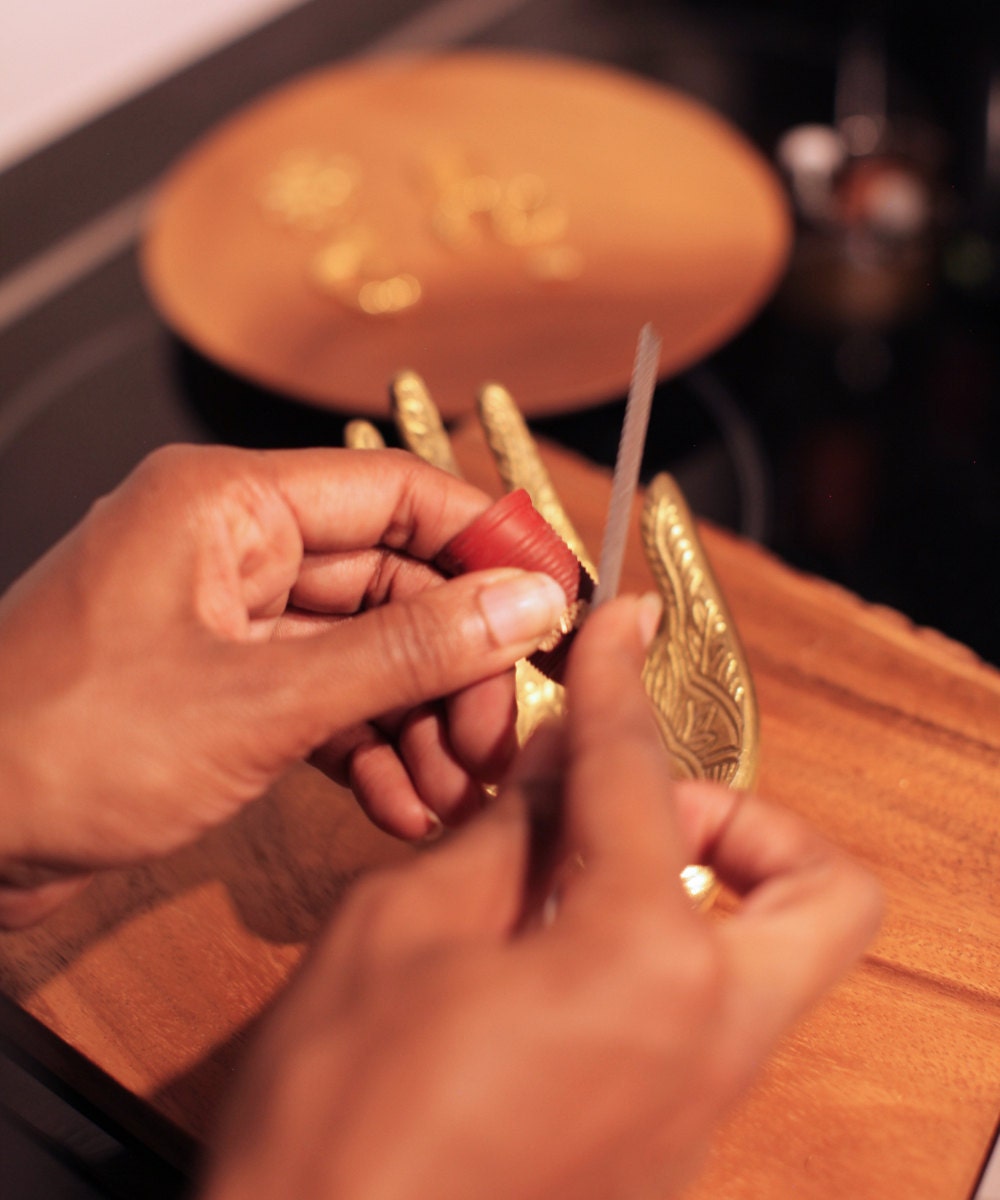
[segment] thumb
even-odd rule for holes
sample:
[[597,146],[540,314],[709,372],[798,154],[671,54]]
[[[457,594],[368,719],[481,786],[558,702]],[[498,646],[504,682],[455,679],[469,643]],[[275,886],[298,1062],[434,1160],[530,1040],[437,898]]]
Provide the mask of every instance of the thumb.
[[339,622],[316,637],[292,639],[271,644],[279,719],[291,720],[309,744],[299,748],[306,753],[338,730],[396,709],[407,709],[454,692],[509,669],[517,660],[530,654],[557,628],[567,606],[564,592],[549,576],[506,568],[468,574]]

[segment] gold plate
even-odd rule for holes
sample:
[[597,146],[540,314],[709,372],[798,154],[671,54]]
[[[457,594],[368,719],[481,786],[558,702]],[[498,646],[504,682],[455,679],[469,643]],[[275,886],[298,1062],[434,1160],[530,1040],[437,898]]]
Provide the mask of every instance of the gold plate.
[[204,139],[170,172],[161,189],[142,250],[145,277],[156,305],[180,335],[223,367],[285,394],[348,413],[387,416],[386,377],[405,368],[420,371],[446,419],[467,411],[483,379],[503,378],[528,416],[562,411],[624,395],[635,330],[649,320],[664,333],[663,375],[683,368],[719,345],[751,317],[772,290],[786,257],[790,224],[782,191],[768,164],[730,125],[694,100],[613,69],[573,60],[511,53],[466,53],[376,59],[314,72],[257,101]]

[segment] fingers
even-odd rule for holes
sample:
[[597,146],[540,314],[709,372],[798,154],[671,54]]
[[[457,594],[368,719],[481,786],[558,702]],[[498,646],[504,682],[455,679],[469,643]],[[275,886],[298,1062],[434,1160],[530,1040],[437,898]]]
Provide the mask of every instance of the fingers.
[[[210,627],[228,637],[245,637],[246,616],[276,618],[296,580],[303,556],[380,548],[402,550],[417,559],[430,561],[450,538],[489,506],[487,495],[404,452],[387,450],[361,452],[334,449],[252,452],[226,447],[170,447],[154,452],[98,510],[105,544],[114,550],[122,569],[131,571],[129,596],[144,585],[153,593],[143,603],[175,601],[180,584],[190,578],[197,588],[197,610]],[[135,571],[149,560],[152,540],[159,572]],[[161,588],[163,576],[171,578],[173,591]]]
[[466,575],[408,598],[358,615],[313,638],[292,638],[260,648],[271,666],[266,693],[268,709],[276,721],[284,723],[290,743],[301,738],[306,744],[294,747],[300,755],[323,743],[333,732],[391,710],[412,708],[508,670],[518,658],[527,656],[557,626],[566,602],[561,589],[546,576],[505,569]]
[[448,826],[458,824],[483,806],[484,795],[482,787],[457,759],[450,743],[443,708],[438,705],[424,705],[413,710],[407,715],[399,734],[399,750],[418,794],[425,805]]
[[306,550],[335,551],[380,545],[402,550],[429,562],[449,539],[467,525],[488,506],[489,500],[480,490],[433,467],[413,455],[397,450],[365,450],[314,449],[268,452],[265,468],[295,515]]
[[528,814],[530,831],[529,854],[525,871],[522,928],[547,927],[561,900],[567,882],[581,868],[582,860],[566,843],[563,800],[568,759],[566,722],[553,720],[540,725],[515,760],[502,791],[503,797],[517,796]]
[[349,760],[349,783],[356,798],[373,822],[388,833],[406,840],[417,841],[433,838],[440,832],[442,822],[432,807],[420,793],[407,767],[393,744],[383,737],[371,726],[364,726],[368,734],[354,747]]
[[418,793],[406,765],[401,759],[394,739],[369,722],[360,722],[335,733],[309,755],[309,763],[340,784],[350,787],[357,801],[375,825],[395,837],[416,842],[436,836],[441,828],[441,821]]
[[422,840],[436,836],[444,825],[457,825],[482,807],[484,800],[483,784],[497,780],[516,750],[516,701],[512,671],[462,690],[442,703],[422,705],[404,714],[391,714],[374,725],[366,721],[337,733],[310,755],[310,762],[337,782],[349,784],[362,807],[380,828],[406,840]]
[[528,854],[529,825],[523,805],[515,795],[499,800],[460,829],[400,867],[381,870],[361,880],[317,951],[319,963],[339,962],[346,953],[354,961],[386,962],[386,957],[460,940],[505,939],[518,927],[523,905],[523,882]]
[[291,603],[299,610],[317,614],[348,614],[394,600],[405,599],[442,582],[442,574],[427,564],[378,547],[331,553],[305,555],[290,595]]
[[689,784],[677,789],[680,820],[691,836],[690,851],[744,897],[740,909],[719,927],[732,967],[733,1031],[747,1053],[762,1052],[851,966],[875,934],[881,914],[881,891],[873,875],[794,815],[752,796],[743,796],[715,785]]
[[685,863],[684,849],[671,804],[669,762],[641,677],[646,648],[659,616],[658,599],[625,597],[598,609],[587,620],[571,651],[566,676],[568,711],[568,756],[565,813],[567,839],[587,863],[587,890],[597,895],[609,889],[668,889],[682,899],[676,880]]
[[517,699],[514,671],[506,671],[460,691],[446,699],[448,741],[456,758],[473,778],[483,783],[495,783],[505,774],[517,751]]
[[368,737],[360,740],[351,753],[349,777],[356,798],[376,824],[399,838],[428,839],[441,832],[442,824],[458,824],[483,806],[484,792],[478,783],[457,760],[449,744],[441,710],[428,703],[410,711],[393,738],[382,738],[372,726]]

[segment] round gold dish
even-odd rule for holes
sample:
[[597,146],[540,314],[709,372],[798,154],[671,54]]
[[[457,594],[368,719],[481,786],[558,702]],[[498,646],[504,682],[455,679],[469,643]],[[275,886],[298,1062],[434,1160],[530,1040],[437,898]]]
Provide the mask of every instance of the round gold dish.
[[771,291],[785,261],[790,226],[781,187],[763,158],[726,122],[692,99],[612,69],[567,59],[496,52],[373,59],[318,71],[267,95],[208,135],[167,175],[155,205],[143,249],[144,272],[151,294],[170,325],[199,351],[238,374],[288,395],[336,410],[378,416],[388,414],[386,381],[401,368],[420,371],[445,418],[470,410],[483,380],[502,377],[527,415],[552,413],[614,398],[626,391],[636,329],[651,321],[663,335],[662,373],[678,371],[719,345],[751,317]]

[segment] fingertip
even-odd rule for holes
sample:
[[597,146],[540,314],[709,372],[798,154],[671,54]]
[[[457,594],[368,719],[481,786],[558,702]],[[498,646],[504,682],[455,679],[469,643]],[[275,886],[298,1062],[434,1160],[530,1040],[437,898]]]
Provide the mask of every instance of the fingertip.
[[431,844],[438,841],[443,836],[445,829],[444,823],[438,815],[429,809],[425,807],[425,813],[427,820],[427,825],[425,833],[418,839],[421,844]]
[[851,876],[845,887],[845,893],[850,895],[855,914],[854,931],[857,945],[856,953],[860,954],[878,935],[885,915],[886,899],[882,883],[875,873],[856,859],[845,854]]
[[663,600],[656,592],[649,592],[637,597],[635,603],[635,619],[643,649],[648,650],[660,628],[663,615]]
[[360,806],[372,822],[383,831],[404,841],[417,842],[434,839],[440,835],[443,823],[419,798],[404,766],[390,746],[383,743],[370,743],[355,749],[349,761],[349,784]]
[[612,659],[627,662],[634,673],[640,673],[643,668],[647,651],[659,628],[663,609],[662,601],[655,592],[641,595],[624,595],[607,602],[592,611],[584,623],[571,651],[567,671],[567,685],[572,686],[573,675],[581,671],[580,662],[588,663],[592,669],[605,669]]

